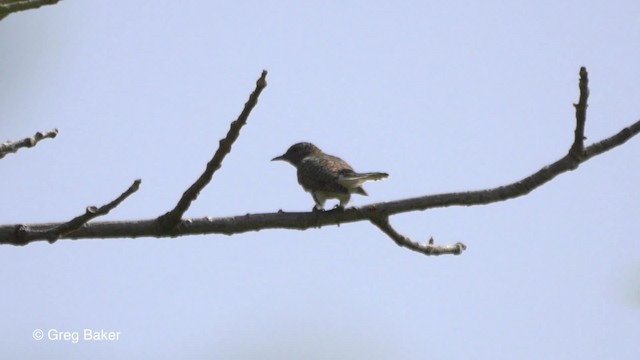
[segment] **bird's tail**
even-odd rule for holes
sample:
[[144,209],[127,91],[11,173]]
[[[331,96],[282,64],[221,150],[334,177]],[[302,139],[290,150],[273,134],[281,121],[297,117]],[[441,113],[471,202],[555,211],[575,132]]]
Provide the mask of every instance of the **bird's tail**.
[[340,175],[337,180],[338,183],[348,189],[356,189],[360,187],[364,182],[371,181],[376,181],[381,180],[390,176],[386,173],[379,172],[359,173],[354,173],[342,174]]

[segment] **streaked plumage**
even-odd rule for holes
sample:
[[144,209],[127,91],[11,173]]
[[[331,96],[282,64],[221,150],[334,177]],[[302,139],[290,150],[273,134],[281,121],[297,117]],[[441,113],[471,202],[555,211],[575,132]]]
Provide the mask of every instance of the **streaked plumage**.
[[323,153],[319,148],[309,142],[296,143],[288,149],[286,153],[271,160],[280,160],[288,162],[297,168],[297,175],[298,181],[305,191],[310,192],[316,204],[315,209],[323,209],[325,201],[329,199],[338,199],[342,208],[348,204],[352,193],[363,195],[368,195],[362,187],[363,182],[385,179],[389,175],[381,172],[356,173],[348,163],[337,157]]

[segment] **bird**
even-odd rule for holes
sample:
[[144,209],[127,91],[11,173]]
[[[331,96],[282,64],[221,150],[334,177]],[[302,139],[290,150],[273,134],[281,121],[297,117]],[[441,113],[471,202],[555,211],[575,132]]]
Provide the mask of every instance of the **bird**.
[[327,154],[310,142],[301,142],[293,145],[282,155],[275,157],[270,161],[285,161],[296,167],[298,182],[304,190],[311,194],[315,203],[313,211],[324,210],[324,205],[327,199],[338,199],[340,204],[335,207],[343,210],[350,200],[352,194],[368,196],[367,192],[363,189],[362,184],[368,181],[375,181],[387,178],[389,174],[382,172],[357,173],[347,162],[338,157]]

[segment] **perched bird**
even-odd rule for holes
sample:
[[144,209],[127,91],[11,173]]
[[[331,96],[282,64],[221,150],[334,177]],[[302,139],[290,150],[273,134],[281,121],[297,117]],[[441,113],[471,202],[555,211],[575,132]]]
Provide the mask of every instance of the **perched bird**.
[[362,187],[363,182],[385,179],[389,174],[380,172],[356,173],[349,164],[337,157],[326,154],[313,144],[306,142],[301,142],[291,146],[284,155],[275,157],[271,161],[279,160],[288,162],[297,168],[297,175],[298,181],[305,191],[310,192],[315,202],[314,210],[323,210],[325,201],[329,199],[339,199],[339,208],[344,208],[348,203],[352,194],[368,195]]

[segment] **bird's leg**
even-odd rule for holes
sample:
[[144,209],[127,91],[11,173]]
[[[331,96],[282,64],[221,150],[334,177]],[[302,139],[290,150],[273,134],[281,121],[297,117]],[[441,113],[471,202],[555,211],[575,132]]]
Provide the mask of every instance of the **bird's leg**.
[[333,208],[340,211],[344,211],[346,206],[350,200],[351,195],[348,193],[344,194],[339,197],[339,203]]
[[313,212],[318,211],[324,211],[324,204],[326,200],[325,198],[321,196],[322,195],[317,192],[311,192],[311,194],[314,200],[315,204],[313,209],[312,210]]

